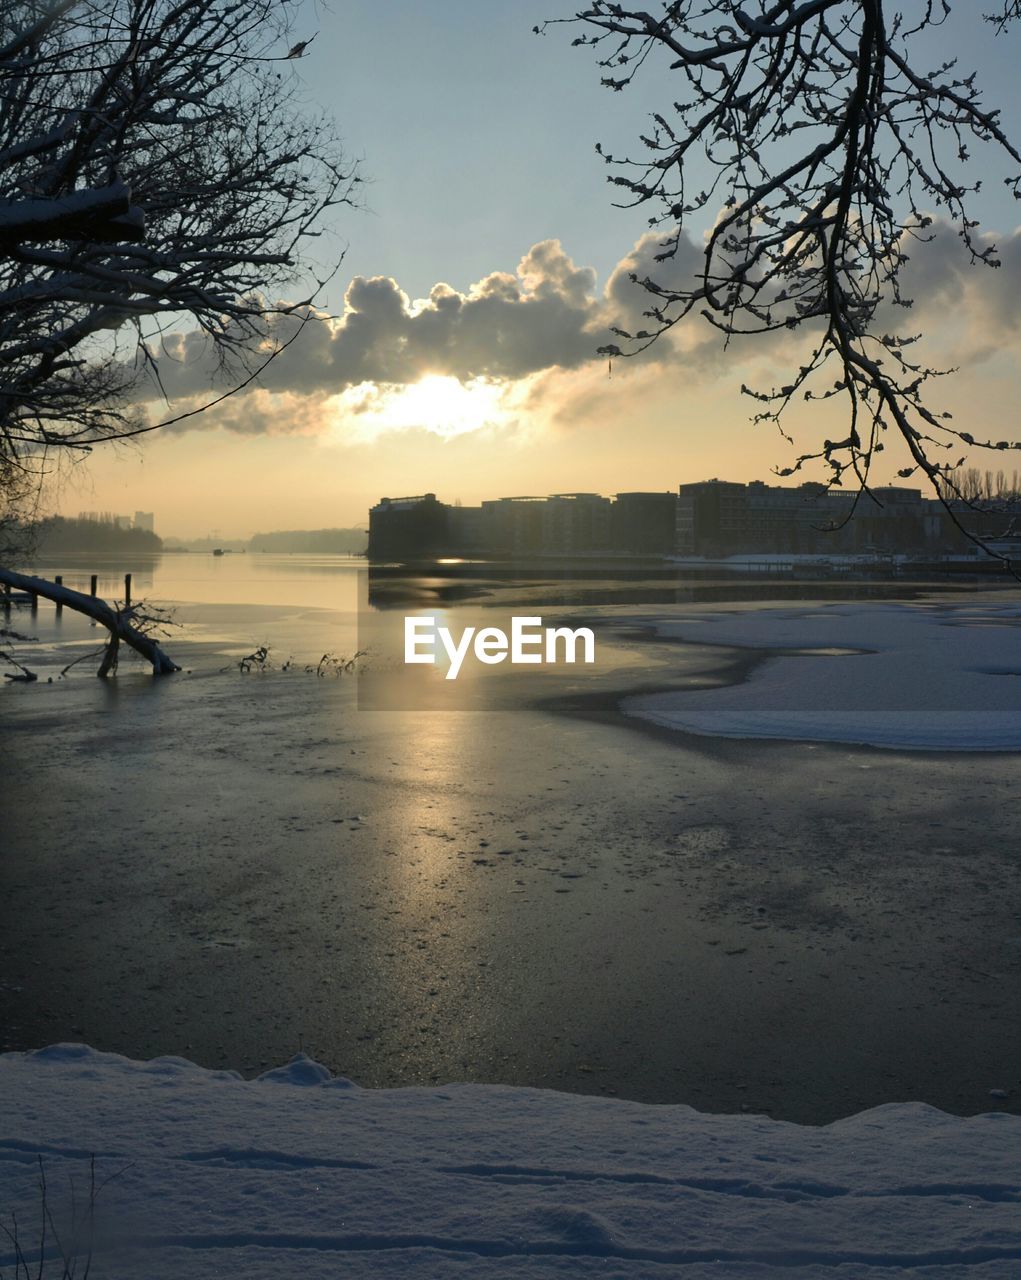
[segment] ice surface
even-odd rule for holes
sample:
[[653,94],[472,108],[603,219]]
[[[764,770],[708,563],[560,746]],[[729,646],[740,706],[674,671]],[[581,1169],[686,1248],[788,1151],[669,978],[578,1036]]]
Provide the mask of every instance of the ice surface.
[[[386,1091],[363,1090],[303,1057],[252,1082],[173,1057],[138,1063],[75,1044],[0,1057],[0,1200],[6,1223],[15,1212],[27,1251],[36,1248],[39,1215],[38,1156],[42,1156],[49,1206],[67,1248],[73,1178],[80,1212],[88,1207],[89,1157],[96,1156],[97,1195],[93,1274],[103,1280],[318,1277],[684,1277],[688,1280],[801,1277],[1004,1280],[1021,1274],[1021,1119],[1001,1113],[958,1119],[918,1103],[883,1106],[817,1130],[752,1116],[707,1116],[682,1106],[658,1106],[500,1086],[468,1085]],[[13,1247],[0,1244],[0,1272],[14,1274]]]
[[910,750],[1021,750],[1021,604],[984,602],[956,605],[867,603],[775,609],[739,609],[660,620],[656,628],[661,635],[709,644],[768,650],[796,650],[767,658],[745,681],[727,687],[637,696],[624,701],[625,711],[665,726],[704,735],[836,741]]

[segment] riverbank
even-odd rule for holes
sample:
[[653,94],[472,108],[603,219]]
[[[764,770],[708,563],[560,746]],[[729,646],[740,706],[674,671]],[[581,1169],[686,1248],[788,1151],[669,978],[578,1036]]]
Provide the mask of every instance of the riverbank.
[[[15,1215],[33,1275],[40,1216],[37,1152],[47,1179],[47,1207],[66,1254],[110,1280],[203,1280],[228,1274],[255,1280],[286,1275],[428,1278],[667,1277],[682,1273],[693,1280],[783,1280],[793,1273],[846,1280],[1008,1279],[1021,1261],[1017,1208],[1021,1119],[995,1114],[961,1120],[915,1104],[882,1107],[817,1131],[751,1116],[704,1116],[685,1107],[656,1107],[552,1092],[472,1085],[393,1091],[362,1090],[303,1056],[245,1083],[226,1072],[206,1072],[179,1057],[141,1063],[66,1044],[31,1055],[0,1055],[0,1120],[5,1136],[0,1164],[0,1206]],[[66,1188],[72,1178],[79,1191],[77,1233]],[[10,1241],[0,1247],[0,1267],[17,1269]]]

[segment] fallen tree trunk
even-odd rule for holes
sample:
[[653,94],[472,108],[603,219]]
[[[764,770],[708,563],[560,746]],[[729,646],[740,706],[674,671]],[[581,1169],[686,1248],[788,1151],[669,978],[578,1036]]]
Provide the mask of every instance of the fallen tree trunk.
[[15,589],[26,591],[86,615],[107,628],[111,636],[110,649],[97,674],[106,676],[115,664],[109,660],[110,654],[115,654],[121,640],[151,663],[154,675],[168,674],[181,670],[163,651],[157,641],[131,624],[136,612],[131,607],[119,611],[100,599],[43,579],[0,568],[0,584],[6,584]]

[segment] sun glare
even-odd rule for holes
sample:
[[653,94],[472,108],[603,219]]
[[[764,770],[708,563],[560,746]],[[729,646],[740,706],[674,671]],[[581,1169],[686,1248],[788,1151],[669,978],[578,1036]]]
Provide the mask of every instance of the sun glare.
[[424,429],[443,437],[449,438],[472,432],[504,420],[505,415],[501,408],[503,391],[500,385],[482,380],[462,384],[456,377],[429,373],[416,383],[375,396],[358,411],[362,425],[378,431],[410,429]]

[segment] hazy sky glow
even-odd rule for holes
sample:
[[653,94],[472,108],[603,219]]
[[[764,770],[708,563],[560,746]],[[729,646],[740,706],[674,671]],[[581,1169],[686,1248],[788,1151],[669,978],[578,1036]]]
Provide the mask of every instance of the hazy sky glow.
[[[540,38],[531,27],[572,10],[554,0],[357,0],[331,9],[310,3],[296,36],[320,32],[298,69],[310,102],[332,110],[350,154],[363,158],[364,208],[340,211],[319,256],[348,251],[315,316],[255,389],[136,448],[103,449],[64,477],[57,498],[61,511],[153,509],[161,534],[245,536],[260,529],[356,524],[380,495],[432,490],[450,500],[569,490],[664,489],[711,475],[746,480],[791,463],[793,452],[774,431],[749,424],[755,405],[738,391],[742,382],[768,387],[786,380],[799,348],[784,338],[722,350],[720,336],[693,323],[638,361],[608,363],[594,354],[612,323],[635,323],[647,298],[626,279],[629,269],[645,274],[656,246],[643,211],[616,211],[595,141],[623,153],[650,111],[671,101],[670,74],[653,66],[628,94],[606,92],[590,51],[570,48],[571,28],[556,27]],[[909,285],[917,303],[909,327],[930,329],[933,361],[962,365],[961,373],[938,388],[939,402],[978,435],[1014,436],[1021,311],[1021,220],[996,171],[977,210],[996,238],[1004,265],[999,272],[969,268],[952,233],[913,251]],[[935,62],[957,53],[963,70],[978,67],[1013,136],[1021,131],[1014,86],[1017,40],[960,17],[940,34]],[[171,337],[160,370],[175,413],[215,394],[199,341],[185,329]],[[789,427],[809,438],[823,411],[815,405],[792,417]],[[690,270],[703,228],[695,227],[673,271]],[[148,406],[153,421],[172,412],[155,398]],[[890,449],[889,474],[902,460]]]

